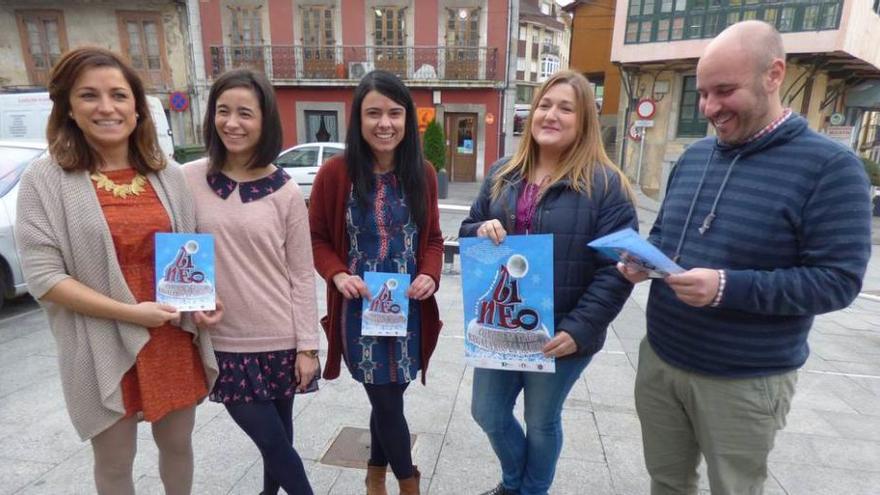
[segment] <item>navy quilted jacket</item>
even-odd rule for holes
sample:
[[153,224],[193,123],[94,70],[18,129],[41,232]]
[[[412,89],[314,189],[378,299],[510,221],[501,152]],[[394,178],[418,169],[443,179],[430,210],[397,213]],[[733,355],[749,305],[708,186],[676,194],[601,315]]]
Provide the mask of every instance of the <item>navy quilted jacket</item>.
[[[631,285],[617,273],[614,262],[599,255],[586,245],[591,240],[628,227],[639,229],[634,206],[620,189],[619,179],[615,175],[598,170],[594,176],[591,196],[575,192],[565,180],[555,184],[541,197],[535,213],[533,234],[553,234],[554,250],[554,306],[556,331],[564,330],[571,335],[577,344],[577,356],[590,356],[601,349],[605,340],[607,327],[619,312],[632,289]],[[491,201],[491,188],[495,172],[508,158],[504,158],[491,167],[489,174],[460,229],[460,237],[476,236],[477,228],[486,220],[499,219],[509,234],[514,232],[517,199],[524,183],[519,176],[504,178],[506,184],[498,201]]]

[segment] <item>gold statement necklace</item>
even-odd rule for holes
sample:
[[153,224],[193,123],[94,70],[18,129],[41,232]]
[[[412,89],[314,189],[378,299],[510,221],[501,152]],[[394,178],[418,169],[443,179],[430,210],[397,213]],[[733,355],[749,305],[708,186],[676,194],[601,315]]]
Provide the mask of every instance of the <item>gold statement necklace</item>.
[[96,172],[89,176],[96,183],[97,187],[112,193],[114,197],[122,198],[126,198],[131,195],[136,196],[142,193],[145,189],[146,180],[145,176],[139,173],[134,177],[130,183],[126,184],[118,184],[111,180],[104,173]]

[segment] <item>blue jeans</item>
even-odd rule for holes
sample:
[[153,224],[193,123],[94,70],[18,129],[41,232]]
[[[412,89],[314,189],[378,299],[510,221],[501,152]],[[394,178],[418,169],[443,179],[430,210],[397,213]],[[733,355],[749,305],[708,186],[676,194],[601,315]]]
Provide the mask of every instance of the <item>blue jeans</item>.
[[[591,358],[576,357],[567,359],[556,360],[556,373],[527,372],[474,368],[471,415],[486,434],[501,464],[503,485],[509,490],[517,491],[520,495],[545,495],[552,484],[563,441],[561,421],[562,406],[570,390],[589,362]],[[526,427],[525,433],[512,412],[520,391],[524,392],[524,415]]]

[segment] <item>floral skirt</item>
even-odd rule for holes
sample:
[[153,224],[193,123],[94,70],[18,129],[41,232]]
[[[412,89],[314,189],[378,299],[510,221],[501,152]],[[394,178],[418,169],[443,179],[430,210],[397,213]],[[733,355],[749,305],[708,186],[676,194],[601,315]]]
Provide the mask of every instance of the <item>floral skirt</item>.
[[[293,366],[297,357],[295,348],[286,350],[250,353],[223,352],[215,351],[219,369],[219,375],[209,396],[210,401],[226,404],[250,403],[256,401],[269,401],[284,398],[293,398],[297,384]],[[304,392],[307,393],[317,391],[320,368]]]

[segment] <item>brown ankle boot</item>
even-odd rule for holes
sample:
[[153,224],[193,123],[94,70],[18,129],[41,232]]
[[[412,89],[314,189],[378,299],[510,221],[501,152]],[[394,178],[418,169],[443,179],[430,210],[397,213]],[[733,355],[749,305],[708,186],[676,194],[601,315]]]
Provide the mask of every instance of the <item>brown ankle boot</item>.
[[399,486],[399,491],[400,495],[420,495],[420,489],[419,485],[420,481],[420,472],[418,471],[417,466],[413,466],[413,475],[409,478],[398,480]]
[[373,466],[367,465],[367,473],[365,481],[367,495],[387,495],[386,486],[385,484],[387,468],[386,466]]

